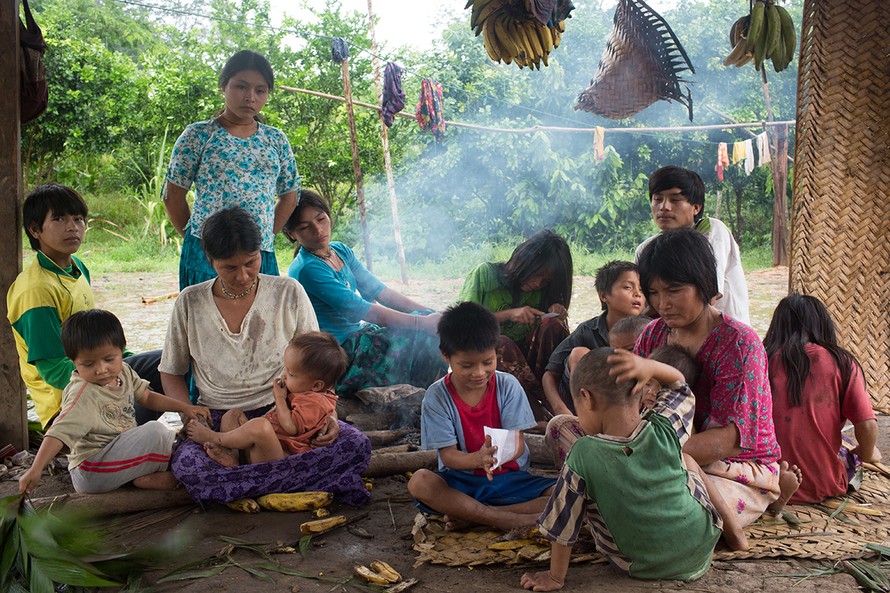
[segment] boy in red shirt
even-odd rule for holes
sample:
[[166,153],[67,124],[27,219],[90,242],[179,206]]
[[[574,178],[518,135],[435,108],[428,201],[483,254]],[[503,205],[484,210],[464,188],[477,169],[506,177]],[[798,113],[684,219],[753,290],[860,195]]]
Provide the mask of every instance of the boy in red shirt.
[[[505,530],[533,524],[546,504],[555,480],[528,474],[529,456],[520,431],[535,427],[536,423],[526,396],[517,379],[510,374],[496,371],[499,327],[494,315],[483,306],[470,302],[465,302],[445,310],[438,326],[441,353],[451,368],[451,372],[428,388],[423,401],[421,417],[421,437],[423,449],[438,449],[439,471],[421,470],[415,472],[408,484],[408,489],[422,511],[445,515],[447,529],[455,529],[474,524],[481,524]],[[496,461],[497,447],[491,446],[491,437],[485,435],[485,427],[514,431],[518,446],[513,458]]]

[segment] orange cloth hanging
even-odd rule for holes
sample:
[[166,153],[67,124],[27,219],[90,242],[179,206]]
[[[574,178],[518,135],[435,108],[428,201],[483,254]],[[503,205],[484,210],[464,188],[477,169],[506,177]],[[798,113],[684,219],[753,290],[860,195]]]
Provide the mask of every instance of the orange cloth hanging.
[[602,162],[605,158],[604,147],[604,136],[605,130],[602,126],[595,127],[594,140],[594,159],[596,163]]
[[728,152],[728,147],[727,143],[720,142],[718,146],[717,162],[716,167],[717,177],[719,181],[724,181],[724,169],[730,165],[730,162]]

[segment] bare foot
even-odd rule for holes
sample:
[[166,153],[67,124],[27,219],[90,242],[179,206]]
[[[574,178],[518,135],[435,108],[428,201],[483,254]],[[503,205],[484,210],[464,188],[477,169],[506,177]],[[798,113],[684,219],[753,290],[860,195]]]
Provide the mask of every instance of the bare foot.
[[469,521],[462,519],[454,518],[448,515],[443,515],[443,519],[445,522],[445,530],[450,532],[453,531],[463,531],[472,528],[475,524]]
[[206,443],[214,438],[215,432],[208,426],[206,424],[195,419],[191,419],[187,424],[185,428],[189,439],[200,444]]
[[230,449],[221,446],[211,442],[205,442],[204,447],[205,451],[209,457],[220,464],[224,467],[234,467],[240,465],[238,457],[236,452]]
[[132,483],[135,487],[143,489],[162,490],[175,490],[179,483],[170,471],[163,471],[150,474],[134,479]]
[[730,549],[736,551],[743,551],[749,549],[749,544],[743,529],[735,522],[731,525],[724,521],[723,539]]
[[791,497],[798,489],[802,480],[802,471],[795,465],[790,465],[785,461],[781,461],[779,475],[780,496],[776,501],[767,507],[768,510],[775,512],[781,511]]

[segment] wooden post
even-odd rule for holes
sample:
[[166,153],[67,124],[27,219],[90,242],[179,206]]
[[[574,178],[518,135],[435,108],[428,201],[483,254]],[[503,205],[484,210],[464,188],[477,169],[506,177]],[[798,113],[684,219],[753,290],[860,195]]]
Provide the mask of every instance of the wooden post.
[[367,221],[362,174],[357,141],[357,135],[351,89],[348,59],[341,61],[341,70],[350,136],[353,165],[357,196],[357,203],[359,208],[365,254],[365,263],[368,270],[372,272],[372,259],[370,245],[370,239]]
[[[408,280],[407,267],[402,239],[399,212],[388,139],[388,127],[384,122],[382,108],[379,112],[381,127],[381,137],[388,191],[392,214],[394,236],[400,267],[402,283],[407,284]],[[383,92],[374,26],[374,16],[372,6],[372,0],[368,0],[369,33],[371,42],[371,51],[375,85],[377,92],[378,104],[382,104],[382,98]]]
[[776,153],[773,157],[771,166],[773,175],[774,195],[773,223],[772,232],[773,266],[788,266],[788,203],[786,190],[788,169],[788,126],[784,125],[777,128],[776,139]]
[[[774,215],[772,235],[773,266],[788,265],[787,244],[787,195],[785,187],[787,176],[787,128],[786,126],[785,139],[784,157],[780,156],[779,140],[774,144],[770,142],[772,154],[770,165],[773,182],[774,198]],[[767,122],[774,121],[771,101],[765,69],[761,69],[762,84],[767,112]],[[772,141],[773,134],[767,128],[768,138]],[[781,213],[781,220],[776,219],[777,213]],[[782,163],[778,162],[782,157]]]
[[0,216],[5,230],[0,241],[0,341],[0,447],[8,443],[22,450],[27,449],[28,439],[26,405],[17,352],[12,332],[7,316],[6,293],[21,270],[22,254],[21,234],[22,222],[19,206],[22,193],[21,164],[20,109],[19,98],[20,90],[19,1],[0,1],[0,96],[5,97],[0,103]]

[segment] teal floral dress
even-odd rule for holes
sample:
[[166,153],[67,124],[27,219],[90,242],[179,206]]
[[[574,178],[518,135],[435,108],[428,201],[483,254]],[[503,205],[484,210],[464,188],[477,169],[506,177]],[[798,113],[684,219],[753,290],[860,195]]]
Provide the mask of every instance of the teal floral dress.
[[175,143],[165,181],[186,189],[194,187],[195,200],[187,227],[180,263],[180,288],[214,278],[216,274],[205,258],[200,246],[201,227],[208,216],[226,207],[239,206],[255,217],[262,233],[263,273],[279,275],[273,247],[273,228],[276,197],[299,190],[300,181],[292,149],[285,134],[279,129],[259,123],[256,132],[248,138],[240,138],[231,134],[215,119],[189,125]]

